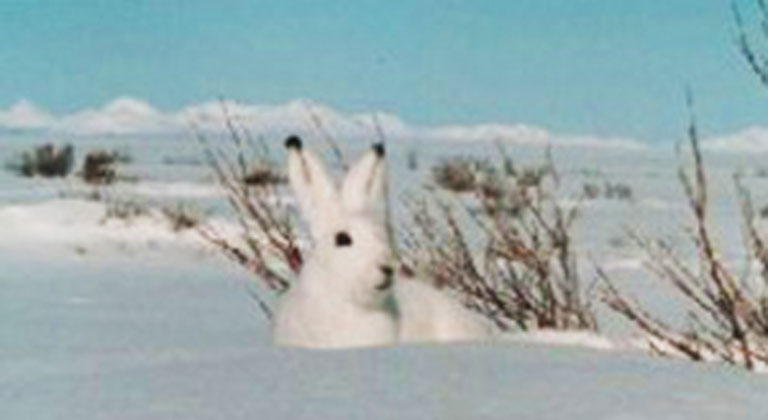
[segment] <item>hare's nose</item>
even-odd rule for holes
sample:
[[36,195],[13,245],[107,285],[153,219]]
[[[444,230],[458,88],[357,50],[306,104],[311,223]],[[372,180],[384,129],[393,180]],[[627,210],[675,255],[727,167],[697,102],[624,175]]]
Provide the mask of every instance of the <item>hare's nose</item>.
[[391,288],[393,284],[394,279],[393,278],[394,270],[391,266],[387,265],[382,265],[379,267],[384,276],[384,280],[374,287],[380,291],[385,291]]

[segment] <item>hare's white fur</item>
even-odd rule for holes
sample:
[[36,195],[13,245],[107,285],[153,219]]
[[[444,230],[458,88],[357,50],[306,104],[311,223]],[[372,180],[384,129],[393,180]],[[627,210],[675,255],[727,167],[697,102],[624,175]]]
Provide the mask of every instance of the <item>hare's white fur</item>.
[[415,279],[399,279],[396,284],[395,293],[399,316],[399,339],[404,342],[455,341],[482,340],[488,338],[491,332],[491,326],[477,315],[464,308],[457,300],[440,291],[423,281]]
[[[386,173],[382,147],[365,154],[348,172],[339,190],[316,155],[303,149],[297,137],[288,144],[288,177],[300,208],[309,226],[314,246],[303,267],[299,279],[280,300],[275,316],[273,338],[277,345],[320,348],[334,348],[393,344],[399,341],[420,341],[481,339],[489,334],[485,325],[457,302],[423,282],[415,280],[396,280],[388,270],[393,262],[381,209]],[[337,236],[343,233],[351,239],[351,244],[344,246],[337,245]]]

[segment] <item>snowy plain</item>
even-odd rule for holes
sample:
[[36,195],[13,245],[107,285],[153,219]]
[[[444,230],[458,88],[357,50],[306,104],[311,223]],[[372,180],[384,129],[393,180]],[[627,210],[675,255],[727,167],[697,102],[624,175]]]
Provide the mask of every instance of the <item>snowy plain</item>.
[[[254,279],[207,248],[193,232],[174,233],[160,216],[150,214],[128,223],[103,220],[104,204],[81,198],[86,188],[75,180],[22,179],[0,170],[0,419],[241,419],[266,418],[475,419],[766,419],[768,376],[748,373],[725,366],[655,358],[623,344],[636,338],[634,330],[600,310],[602,336],[548,333],[521,335],[486,343],[410,346],[324,352],[272,348],[268,324],[247,292]],[[671,294],[642,268],[642,254],[621,241],[625,224],[684,246],[685,205],[676,176],[678,161],[671,147],[642,147],[622,140],[601,144],[599,139],[571,138],[572,146],[554,146],[554,158],[566,182],[565,191],[577,192],[583,182],[625,182],[633,187],[633,201],[598,200],[585,202],[576,234],[587,273],[592,259],[604,267],[618,283],[657,311],[672,316],[678,311]],[[207,168],[196,161],[200,146],[186,136],[127,135],[123,123],[164,128],[185,112],[169,119],[127,102],[66,118],[39,117],[62,130],[61,138],[72,141],[81,152],[97,147],[127,149],[135,160],[123,169],[140,181],[118,186],[114,194],[142,198],[154,203],[190,202],[226,221],[226,208]],[[506,147],[518,163],[541,161],[543,150],[538,139],[551,137],[538,130],[490,126],[472,129],[452,127],[423,131],[425,140],[414,144],[395,134],[388,150],[396,195],[404,193],[424,177],[431,162],[452,155],[493,153],[489,139],[504,135],[535,140],[534,145],[512,141]],[[716,148],[708,156],[715,226],[724,254],[736,264],[742,258],[738,208],[733,196],[732,173],[742,170],[758,204],[768,199],[768,180],[760,175],[767,153],[731,153]],[[0,161],[50,137],[35,134],[8,134],[0,139]],[[420,153],[420,170],[414,174],[405,169],[406,155],[413,146]],[[118,126],[119,135],[99,137],[87,130]],[[405,124],[394,121],[389,132],[413,134]],[[366,148],[367,140],[344,145],[353,154]],[[301,127],[278,127],[271,131],[278,146],[281,132]],[[305,112],[289,107],[270,111],[279,115]],[[131,105],[134,119],[114,117]],[[358,124],[338,124],[336,130],[359,130]],[[323,148],[316,134],[310,145]],[[65,127],[85,127],[66,135]]]
[[644,354],[576,346],[580,338],[553,345],[550,338],[478,344],[414,346],[376,349],[320,352],[271,348],[268,327],[244,290],[245,274],[214,259],[198,259],[184,251],[168,252],[162,260],[148,252],[138,255],[93,260],[75,255],[55,258],[3,254],[2,330],[0,334],[0,413],[7,419],[161,419],[350,418],[460,419],[473,418],[528,419],[765,419],[765,377],[725,367],[651,358]]

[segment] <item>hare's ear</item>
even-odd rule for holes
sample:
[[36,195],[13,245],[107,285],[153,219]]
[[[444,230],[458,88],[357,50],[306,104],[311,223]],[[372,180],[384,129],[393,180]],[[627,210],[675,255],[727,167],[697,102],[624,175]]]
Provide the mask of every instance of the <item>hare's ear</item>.
[[317,238],[327,225],[338,216],[340,207],[337,189],[322,162],[314,153],[304,150],[300,138],[296,136],[289,136],[285,142],[287,153],[288,179],[304,217],[308,224],[313,235]]
[[342,188],[342,201],[346,210],[351,213],[375,210],[382,201],[385,190],[386,176],[385,150],[383,143],[377,143],[354,165],[349,170],[344,180]]

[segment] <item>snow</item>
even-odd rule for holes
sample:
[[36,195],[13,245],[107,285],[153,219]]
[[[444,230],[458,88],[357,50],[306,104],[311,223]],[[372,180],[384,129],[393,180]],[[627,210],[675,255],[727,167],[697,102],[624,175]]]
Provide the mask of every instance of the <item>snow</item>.
[[[157,210],[131,220],[104,220],[105,203],[77,198],[89,189],[73,180],[24,180],[0,171],[0,411],[1,419],[136,419],[371,418],[439,419],[450,418],[548,419],[764,419],[767,377],[720,365],[654,358],[641,349],[646,344],[622,323],[600,312],[602,335],[545,331],[507,336],[495,342],[454,345],[413,345],[363,350],[305,351],[272,348],[269,325],[247,292],[254,284],[250,275],[213,252],[192,232],[174,233]],[[662,237],[685,250],[685,205],[676,179],[674,153],[664,150],[588,147],[553,150],[567,192],[579,191],[583,182],[625,182],[633,187],[635,201],[600,200],[583,202],[582,218],[575,235],[588,270],[593,259],[614,277],[618,286],[644,301],[654,313],[673,316],[678,310],[669,292],[643,269],[643,256],[629,241],[620,241],[627,223],[653,237]],[[165,204],[181,201],[212,208],[218,229],[232,236],[237,230],[222,210],[221,193],[199,165],[162,165],[162,157],[199,154],[185,139],[127,138],[118,140],[79,139],[78,148],[127,146],[136,160],[126,168],[141,177],[137,183],[119,185],[114,192]],[[768,180],[760,176],[761,157],[717,155],[706,153],[710,177],[713,227],[729,261],[740,261],[739,212],[734,200],[730,174],[744,168],[757,205],[768,201]],[[406,180],[425,176],[431,162],[446,156],[496,150],[481,139],[477,143],[437,140],[441,146],[395,139],[388,150],[393,172],[393,193],[398,196],[419,186]],[[145,104],[126,101],[106,107],[110,113],[138,115],[168,115]],[[509,146],[516,164],[541,160],[542,149]],[[35,138],[4,138],[0,158],[29,146]],[[411,147],[418,147],[421,170],[408,173],[403,158]],[[405,131],[412,129],[391,115],[380,119]],[[349,143],[350,154],[368,147],[368,143]],[[321,147],[317,136],[307,141],[308,147]],[[303,103],[283,111],[299,113]],[[331,119],[331,110],[320,108],[318,112]]]
[[54,123],[52,129],[56,131],[84,135],[108,134],[119,135],[135,133],[142,133],[146,134],[167,131],[173,128],[160,112],[144,101],[126,97],[116,99],[99,109],[87,109],[63,117]]
[[246,104],[228,100],[204,102],[169,111],[161,111],[144,100],[121,96],[98,108],[81,110],[68,114],[55,116],[27,101],[20,102],[6,110],[0,110],[0,129],[40,129],[57,135],[106,136],[147,136],[187,134],[193,128],[207,132],[226,132],[226,117],[255,134],[284,136],[290,134],[310,135],[320,129],[337,138],[378,139],[379,129],[390,138],[397,139],[421,138],[430,141],[452,142],[501,141],[517,145],[543,146],[553,144],[564,147],[630,150],[642,150],[648,146],[634,139],[596,137],[584,135],[577,136],[554,134],[543,128],[524,124],[488,124],[427,126],[408,124],[396,115],[380,111],[363,113],[355,112],[345,113],[324,104],[304,99],[298,99],[281,104],[267,105]]
[[126,220],[106,218],[106,208],[104,203],[70,199],[56,199],[28,205],[11,205],[0,207],[0,251],[25,249],[33,252],[37,248],[44,248],[48,252],[78,249],[82,252],[94,251],[103,253],[107,247],[117,252],[123,252],[131,248],[144,249],[151,247],[173,246],[200,244],[200,239],[191,232],[172,232],[168,221],[158,212]]
[[219,185],[187,182],[175,182],[147,181],[149,182],[131,183],[117,186],[117,195],[121,194],[151,198],[180,198],[193,199],[223,197],[224,193]]
[[[503,124],[493,123],[430,126],[406,123],[400,116],[385,112],[343,112],[325,104],[305,99],[298,99],[279,104],[250,104],[227,100],[201,102],[173,110],[161,110],[144,100],[131,97],[119,97],[108,102],[101,107],[76,111],[66,114],[55,115],[27,100],[21,100],[5,109],[0,109],[0,131],[28,131],[50,133],[60,136],[154,136],[187,135],[193,126],[204,131],[223,132],[226,128],[224,121],[228,117],[255,134],[285,135],[291,133],[307,135],[318,132],[314,119],[321,121],[323,130],[338,138],[354,138],[377,139],[378,126],[391,139],[423,139],[427,141],[474,143],[500,140],[518,146],[542,146],[550,144],[563,148],[571,147],[583,149],[607,149],[629,151],[647,150],[650,146],[636,139],[601,136],[553,133],[545,128],[522,123]],[[730,133],[723,133],[705,138],[702,142],[703,149],[720,153],[735,154],[763,153],[768,150],[768,127],[753,126]]]
[[[2,254],[2,263],[12,275],[4,274],[0,317],[8,321],[0,331],[0,410],[7,419],[168,419],[336,418],[403,419],[484,418],[513,419],[764,419],[764,392],[768,377],[719,366],[651,358],[643,354],[581,347],[586,338],[541,334],[511,342],[457,345],[429,345],[345,351],[308,351],[271,348],[268,328],[245,292],[247,275],[214,259],[195,260],[181,255],[165,255],[171,259],[115,260],[98,264],[88,258],[73,260],[6,260],[7,254]],[[569,346],[552,345],[553,339]]]
[[48,113],[27,100],[20,100],[6,110],[0,110],[0,127],[11,129],[34,129],[44,127],[50,125],[54,118]]
[[705,149],[718,152],[727,153],[736,153],[740,154],[747,153],[763,153],[768,151],[768,127],[752,126],[736,132],[706,139],[702,144]]
[[502,336],[502,340],[515,343],[530,343],[545,344],[555,346],[564,346],[588,348],[598,350],[615,350],[620,348],[619,342],[600,335],[596,333],[584,331],[568,331],[546,330],[540,330],[523,333],[515,333]]

